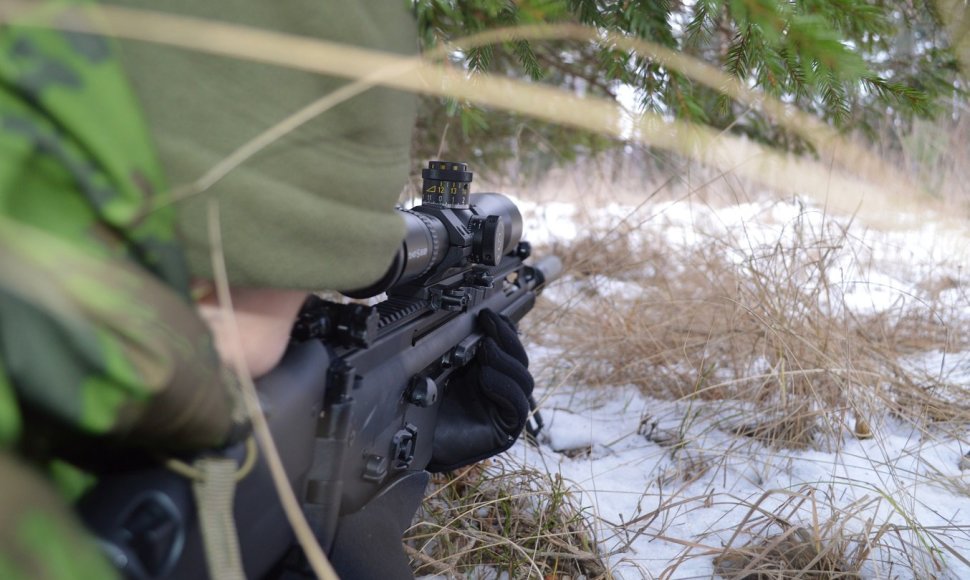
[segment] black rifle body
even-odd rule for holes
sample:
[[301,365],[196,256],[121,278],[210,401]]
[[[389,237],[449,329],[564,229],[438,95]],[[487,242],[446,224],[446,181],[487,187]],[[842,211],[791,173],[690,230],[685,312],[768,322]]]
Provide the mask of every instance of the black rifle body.
[[[361,328],[343,328],[328,338],[293,341],[280,365],[257,383],[260,399],[291,484],[320,543],[343,579],[411,577],[401,544],[401,537],[420,505],[429,476],[427,471],[441,396],[452,373],[470,360],[480,337],[475,326],[478,313],[485,307],[519,321],[532,307],[541,285],[559,275],[559,260],[550,257],[531,267],[511,253],[493,267],[458,268],[437,278],[432,286],[407,286],[391,289],[389,299],[374,308],[356,306]],[[120,570],[132,579],[208,578],[190,481],[159,466],[106,476],[78,505],[83,518]],[[295,542],[262,457],[253,471],[237,485],[234,509],[246,577],[287,576],[282,563]],[[245,450],[241,444],[225,450],[224,455],[242,460]],[[309,306],[301,316],[306,321],[322,315]],[[341,327],[340,316],[327,324]]]

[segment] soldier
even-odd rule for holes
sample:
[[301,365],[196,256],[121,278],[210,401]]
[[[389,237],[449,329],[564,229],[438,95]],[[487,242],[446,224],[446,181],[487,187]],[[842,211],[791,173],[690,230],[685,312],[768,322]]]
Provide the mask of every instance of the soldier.
[[[231,379],[220,364],[210,336],[190,297],[190,287],[212,287],[205,209],[208,199],[219,199],[226,261],[241,326],[250,370],[259,375],[273,366],[283,351],[292,319],[308,289],[363,287],[382,275],[401,240],[403,226],[391,210],[407,175],[414,97],[377,89],[296,130],[204,194],[174,206],[158,202],[169,188],[192,180],[259,132],[341,84],[335,79],[132,41],[120,43],[103,36],[57,30],[57,18],[81,18],[77,12],[52,16],[54,28],[10,25],[0,28],[0,424],[0,578],[110,578],[114,574],[66,507],[92,480],[71,463],[84,463],[85,448],[124,445],[163,451],[223,446],[232,436],[236,406]],[[166,11],[407,53],[417,51],[415,25],[403,2],[166,2]],[[220,342],[225,335],[211,307],[204,310]],[[122,1],[115,4],[156,9],[157,2]]]
[[[345,82],[302,72],[158,45],[69,30],[62,19],[95,23],[97,16],[58,2],[39,25],[21,22],[0,26],[0,486],[0,578],[111,578],[114,574],[67,507],[94,481],[87,468],[110,459],[114,449],[143,449],[151,453],[217,448],[237,440],[243,420],[232,376],[219,361],[229,357],[228,332],[215,305],[207,206],[218,200],[223,253],[243,345],[243,362],[255,377],[271,369],[282,355],[295,314],[309,290],[364,288],[383,275],[403,236],[403,223],[392,209],[407,176],[415,97],[387,89],[373,89],[301,126],[237,168],[204,193],[173,202],[166,194],[175,186],[193,181],[257,134]],[[165,11],[406,54],[418,50],[414,19],[400,0],[172,1],[163,4]],[[472,422],[489,423],[489,405],[514,414],[514,433],[475,430],[481,441],[451,436],[441,465],[461,465],[507,449],[524,424],[532,384],[524,352],[508,321],[487,332],[503,338],[495,347],[517,360],[519,391],[498,394],[438,424],[460,434]],[[159,9],[150,0],[110,0],[121,7]]]

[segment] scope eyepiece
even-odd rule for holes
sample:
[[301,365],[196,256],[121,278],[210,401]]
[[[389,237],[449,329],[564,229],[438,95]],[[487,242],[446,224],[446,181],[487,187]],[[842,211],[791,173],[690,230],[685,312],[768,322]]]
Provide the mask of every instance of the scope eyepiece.
[[467,209],[469,205],[469,196],[470,184],[473,178],[473,173],[469,171],[466,163],[443,161],[430,161],[427,168],[422,171],[422,204],[431,206],[454,209]]

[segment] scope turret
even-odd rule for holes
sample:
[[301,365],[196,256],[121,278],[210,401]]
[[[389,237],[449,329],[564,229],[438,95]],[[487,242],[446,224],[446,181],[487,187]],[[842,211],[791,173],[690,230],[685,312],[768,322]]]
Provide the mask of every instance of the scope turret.
[[523,231],[522,216],[515,204],[506,196],[496,193],[467,193],[473,176],[464,163],[433,160],[422,173],[424,180],[422,204],[409,210],[399,209],[406,228],[405,237],[390,267],[383,277],[369,287],[344,293],[348,296],[359,298],[374,296],[397,286],[412,285],[430,285],[462,268],[472,268],[476,265],[497,267],[503,256],[517,250]]
[[472,174],[465,163],[444,161],[430,161],[427,168],[422,171],[422,205],[454,209],[468,209],[470,184],[473,178]]

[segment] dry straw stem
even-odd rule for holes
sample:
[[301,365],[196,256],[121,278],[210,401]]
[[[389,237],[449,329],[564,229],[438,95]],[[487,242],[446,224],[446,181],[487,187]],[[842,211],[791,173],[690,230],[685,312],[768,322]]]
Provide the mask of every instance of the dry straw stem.
[[[109,6],[84,11],[68,9],[52,18],[49,9],[36,14],[34,4],[12,1],[0,8],[0,19],[24,25],[50,26],[92,33],[106,34],[353,79],[365,78],[398,89],[457,98],[672,151],[725,171],[734,171],[781,192],[794,191],[824,197],[828,205],[852,211],[861,208],[869,219],[891,222],[903,211],[915,214],[926,213],[913,197],[918,189],[901,180],[888,167],[876,164],[876,174],[860,175],[858,169],[872,166],[871,157],[858,158],[859,149],[838,140],[822,146],[826,154],[822,161],[787,155],[756,143],[705,127],[646,113],[630,119],[616,103],[600,98],[578,96],[552,87],[481,75],[471,78],[461,69],[325,41],[217,22]],[[665,62],[684,65],[687,59],[667,54]],[[706,74],[706,70],[685,67],[696,75]],[[732,90],[735,98],[749,98],[739,90]],[[373,71],[383,71],[381,78],[375,80]],[[781,113],[778,104],[767,107]],[[732,91],[730,82],[720,88]],[[845,159],[844,167],[835,167]]]
[[234,313],[222,249],[221,230],[217,200],[210,200],[208,207],[208,222],[212,262],[219,307],[229,330],[229,346],[233,369],[240,382],[242,398],[257,441],[268,466],[277,494],[287,519],[308,562],[315,575],[322,580],[337,580],[338,576],[326,557],[309,525],[292,488],[260,404],[255,385],[246,366],[241,337]]

